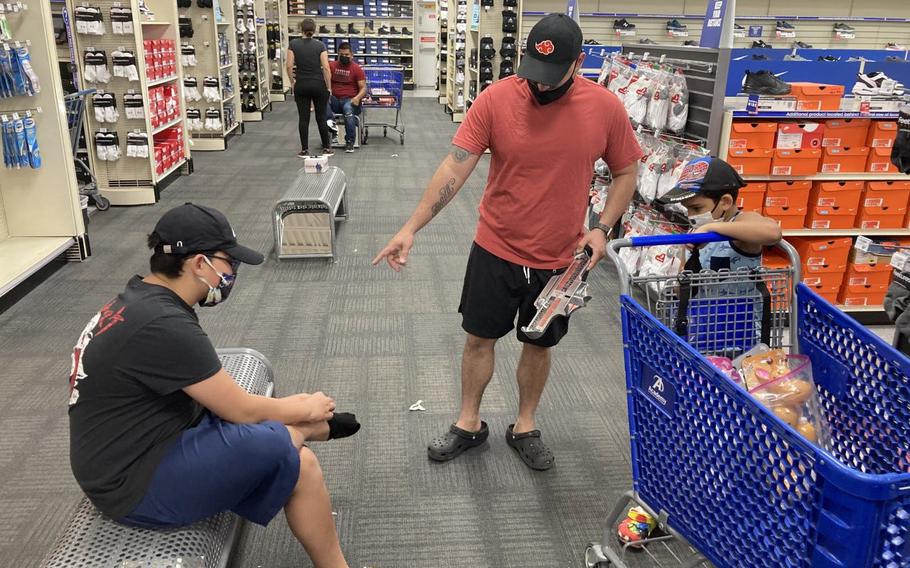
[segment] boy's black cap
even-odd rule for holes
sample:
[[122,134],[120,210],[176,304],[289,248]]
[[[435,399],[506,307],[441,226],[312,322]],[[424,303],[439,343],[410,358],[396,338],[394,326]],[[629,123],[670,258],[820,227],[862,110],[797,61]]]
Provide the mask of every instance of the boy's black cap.
[[216,209],[191,203],[187,203],[170,210],[163,215],[154,228],[162,243],[156,247],[155,251],[167,254],[184,255],[206,252],[223,251],[234,259],[246,264],[257,265],[264,261],[263,255],[238,243],[234,232],[226,217]]
[[581,30],[577,23],[565,14],[550,14],[535,24],[528,35],[526,53],[521,60],[517,75],[527,80],[553,86],[558,85],[581,53],[583,39]]
[[708,192],[712,193],[738,190],[746,184],[737,172],[726,161],[713,157],[703,157],[691,161],[684,167],[678,182],[671,190],[658,200],[663,203],[680,203],[697,195]]

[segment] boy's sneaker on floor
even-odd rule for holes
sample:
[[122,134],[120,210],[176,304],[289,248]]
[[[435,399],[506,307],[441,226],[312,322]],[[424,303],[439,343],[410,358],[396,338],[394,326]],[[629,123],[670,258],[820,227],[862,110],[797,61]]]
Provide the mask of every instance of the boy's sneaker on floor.
[[354,144],[350,142],[347,142],[345,148],[345,152],[348,153],[354,153],[355,149],[354,148]]
[[620,541],[624,544],[630,544],[640,549],[641,544],[635,544],[647,538],[656,527],[657,523],[656,519],[640,507],[631,507],[625,519],[620,522],[617,528],[617,535]]
[[743,90],[745,93],[766,95],[778,96],[790,94],[792,86],[776,76],[770,71],[764,70],[753,73],[747,70],[743,82]]

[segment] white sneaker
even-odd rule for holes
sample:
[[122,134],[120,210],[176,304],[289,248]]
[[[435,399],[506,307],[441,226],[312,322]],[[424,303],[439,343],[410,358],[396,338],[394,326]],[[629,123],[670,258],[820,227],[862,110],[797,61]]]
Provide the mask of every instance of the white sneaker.
[[334,120],[332,119],[330,119],[325,122],[330,130],[336,137],[338,133],[338,129]]

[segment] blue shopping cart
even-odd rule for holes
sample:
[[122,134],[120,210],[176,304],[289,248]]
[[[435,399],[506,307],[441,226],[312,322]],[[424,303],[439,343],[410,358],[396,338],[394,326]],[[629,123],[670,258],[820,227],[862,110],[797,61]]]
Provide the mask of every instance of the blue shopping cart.
[[[367,95],[362,102],[361,133],[361,143],[367,145],[370,127],[382,128],[384,137],[386,137],[389,130],[399,133],[400,144],[404,145],[405,133],[405,128],[401,119],[401,111],[403,98],[404,76],[404,69],[399,66],[377,66],[365,65],[363,69],[366,77],[367,89]],[[368,122],[367,115],[380,110],[389,111],[394,111],[394,122]]]
[[[772,347],[789,347],[810,357],[820,405],[831,432],[823,450],[807,441],[709,363],[703,355],[730,349],[729,321],[721,318],[705,328],[704,336],[684,339],[669,328],[678,317],[679,276],[667,277],[661,282],[629,276],[618,254],[622,248],[709,242],[726,239],[716,234],[639,237],[611,242],[608,251],[622,279],[622,317],[631,440],[633,487],[616,505],[609,517],[602,541],[590,544],[585,552],[586,567],[626,566],[630,546],[619,546],[615,526],[631,503],[641,505],[659,520],[659,530],[641,544],[658,565],[752,568],[910,568],[910,360],[800,283],[798,255],[786,241],[779,244],[792,263],[789,269],[728,273],[701,272],[699,297],[710,298],[712,279],[725,302],[733,299],[723,282],[734,279],[744,293],[748,279],[769,291],[753,297],[755,319],[770,300],[776,329],[769,335]],[[733,321],[734,344],[757,328]]]

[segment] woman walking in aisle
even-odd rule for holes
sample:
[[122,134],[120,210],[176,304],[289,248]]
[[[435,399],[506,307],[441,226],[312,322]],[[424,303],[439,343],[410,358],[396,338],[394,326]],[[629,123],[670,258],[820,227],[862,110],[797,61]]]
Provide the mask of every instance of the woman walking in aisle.
[[303,158],[308,155],[308,132],[312,108],[316,108],[316,121],[322,145],[322,155],[332,155],[330,132],[326,123],[321,118],[327,106],[331,89],[331,81],[330,68],[326,48],[322,41],[313,38],[316,28],[314,19],[307,18],[302,21],[302,30],[304,37],[292,40],[289,45],[287,61],[287,72],[291,79],[299,116],[299,134],[302,148],[297,157]]

